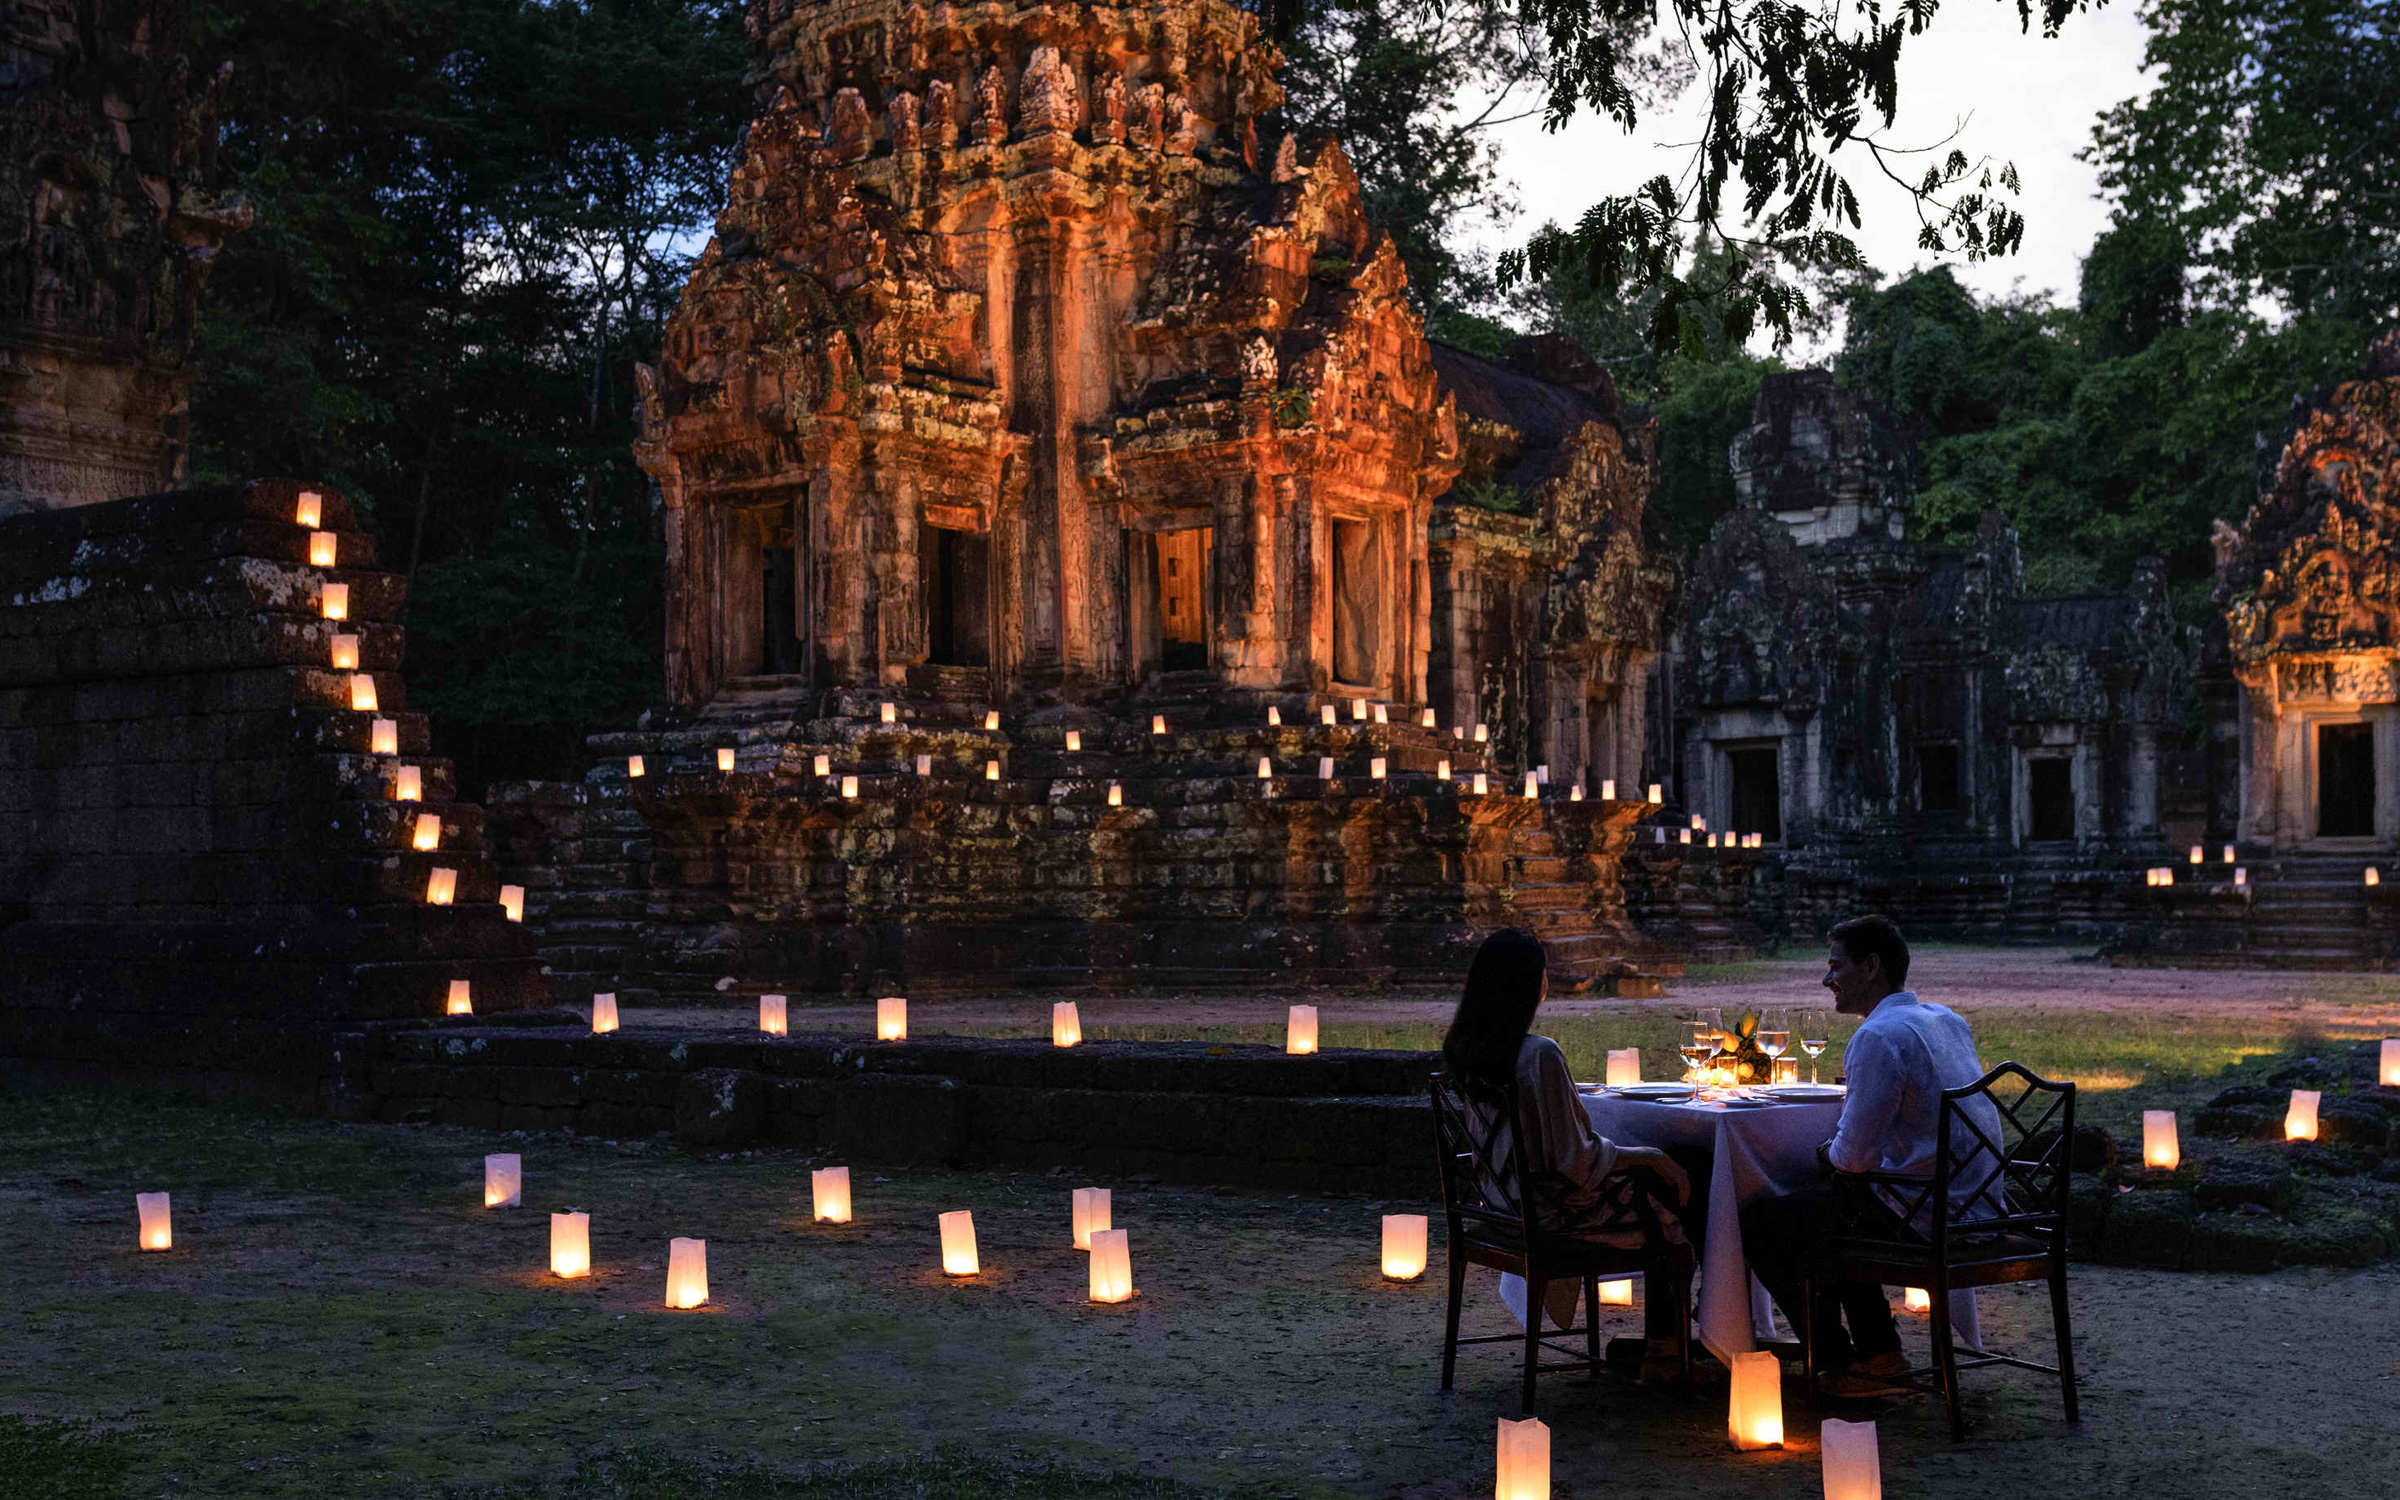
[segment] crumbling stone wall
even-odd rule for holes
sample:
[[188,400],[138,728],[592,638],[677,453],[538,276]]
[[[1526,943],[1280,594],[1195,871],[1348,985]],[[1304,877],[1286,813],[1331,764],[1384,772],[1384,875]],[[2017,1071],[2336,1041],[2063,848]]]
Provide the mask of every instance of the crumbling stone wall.
[[[448,762],[430,754],[425,717],[406,711],[398,617],[404,582],[377,567],[373,542],[340,494],[313,490],[322,528],[298,524],[299,484],[265,481],[0,519],[0,1055],[10,1070],[155,1076],[271,1091],[311,1104],[330,1075],[333,1028],[367,1019],[442,1015],[452,980],[466,980],[479,1012],[545,1002],[548,993],[524,930],[504,917],[477,806],[456,801]],[[433,868],[456,871],[453,904],[426,903]],[[402,765],[420,774],[422,800],[394,801]],[[325,591],[347,588],[346,620],[325,618]],[[333,666],[336,635],[354,642],[356,671]],[[417,821],[437,819],[436,849],[415,848]],[[392,725],[393,752],[374,752],[375,720]],[[333,566],[312,565],[311,545],[334,544]],[[376,707],[353,706],[369,684]]]

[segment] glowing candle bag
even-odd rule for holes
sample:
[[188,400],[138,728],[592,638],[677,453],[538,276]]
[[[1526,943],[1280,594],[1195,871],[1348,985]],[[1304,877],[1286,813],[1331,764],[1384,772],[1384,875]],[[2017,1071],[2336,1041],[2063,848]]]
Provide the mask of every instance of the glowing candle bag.
[[1598,1301],[1605,1306],[1630,1307],[1634,1305],[1634,1283],[1630,1278],[1600,1282],[1598,1288]]
[[884,997],[877,1000],[877,1039],[887,1041],[901,1041],[907,1038],[907,1003],[905,997]]
[[1497,1467],[1494,1500],[1550,1500],[1550,1430],[1535,1417],[1518,1421],[1499,1419],[1497,1433]]
[[764,1033],[780,1036],[788,1034],[787,997],[782,994],[761,994],[759,1004],[759,1029]]
[[1904,1287],[1903,1308],[1910,1312],[1930,1312],[1931,1300],[1927,1289],[1916,1287]]
[[717,769],[721,772],[730,772],[735,769],[736,751],[731,748],[719,748],[716,753],[717,763]]
[[2315,1090],[2294,1090],[2291,1095],[2285,1123],[2286,1140],[2315,1140],[2318,1135],[2318,1116],[2321,1093]]
[[399,766],[394,769],[393,794],[396,801],[423,801],[422,769],[415,766]]
[[979,1259],[971,1211],[961,1210],[942,1213],[939,1217],[943,1272],[953,1276],[972,1276],[979,1272]]
[[320,531],[310,537],[310,565],[327,569],[336,566],[338,539],[337,534]]
[[997,731],[1001,728],[1000,714],[996,711],[986,711],[983,728],[988,732]]
[[1112,1228],[1111,1190],[1106,1188],[1078,1188],[1073,1191],[1073,1247],[1082,1250],[1090,1250],[1092,1234]]
[[811,1174],[812,1192],[812,1217],[816,1222],[849,1223],[852,1219],[851,1183],[849,1169],[845,1166],[814,1169]]
[[1080,731],[1074,730],[1067,730],[1065,736],[1065,749],[1070,752],[1080,752],[1082,748]]
[[1272,779],[1273,771],[1271,758],[1263,756],[1257,762],[1257,778],[1263,780]]
[[853,774],[846,774],[841,778],[840,789],[840,795],[846,799],[856,799],[859,795],[859,781],[857,776]]
[[321,614],[323,618],[332,621],[345,621],[348,617],[349,588],[347,584],[327,582],[321,585]]
[[1094,1303],[1115,1304],[1132,1298],[1128,1231],[1108,1228],[1092,1234],[1089,1264],[1089,1297]]
[[412,847],[419,851],[435,851],[439,846],[442,821],[440,815],[433,813],[422,813],[414,819],[412,837]]
[[616,1031],[620,1025],[616,995],[612,991],[594,994],[591,1024],[591,1031],[596,1034]]
[[500,903],[503,907],[506,919],[511,922],[521,923],[523,919],[524,897],[524,887],[517,885],[503,885],[500,890]]
[[397,755],[397,725],[395,720],[377,718],[371,722],[370,753],[378,755]]
[[2171,1110],[2147,1110],[2142,1115],[2143,1141],[2143,1164],[2147,1169],[2173,1171],[2181,1164],[2176,1113]]
[[1163,735],[1168,732],[1166,720],[1161,715],[1153,715],[1151,734],[1156,735]]
[[472,1015],[471,981],[463,979],[449,981],[444,1013],[454,1015]]
[[379,706],[374,676],[367,673],[354,673],[349,680],[350,707],[355,711],[372,712]]
[[1616,800],[1616,782],[1612,779],[1607,779],[1602,781],[1599,795],[1602,800]]
[[1825,1500],[1882,1500],[1877,1432],[1874,1421],[1852,1422],[1828,1418],[1821,1425],[1823,1491]]
[[1082,1039],[1076,1002],[1054,1002],[1052,1015],[1053,1043],[1059,1047],[1072,1047],[1080,1044]]
[[435,867],[430,871],[425,898],[428,904],[443,905],[453,904],[456,888],[457,870],[445,867]]
[[628,758],[627,772],[629,779],[643,777],[646,773],[644,757],[639,755],[633,755]]
[[553,1275],[563,1279],[578,1279],[590,1275],[589,1215],[581,1212],[554,1213],[550,1217],[550,1268]]
[[513,1153],[496,1153],[485,1156],[484,1200],[486,1208],[507,1208],[520,1207],[522,1203],[522,1174],[521,1155]]
[[2385,1038],[2380,1041],[2378,1076],[2379,1084],[2386,1086],[2400,1086],[2400,1038]]
[[137,1193],[136,1198],[139,1223],[138,1244],[141,1251],[164,1251],[172,1248],[170,1193],[165,1192]]
[[1381,1273],[1388,1279],[1405,1281],[1418,1278],[1425,1271],[1427,1255],[1428,1217],[1420,1214],[1396,1214],[1382,1216]]
[[313,491],[302,491],[297,498],[295,517],[297,524],[313,529],[321,527],[321,494]]
[[1318,1012],[1315,1006],[1295,1005],[1289,1008],[1287,1020],[1287,1054],[1298,1055],[1315,1053],[1318,1046]]
[[330,664],[333,669],[343,671],[355,671],[359,665],[359,637],[355,634],[336,634],[331,638],[330,653]]
[[688,1309],[703,1305],[709,1299],[705,1240],[678,1237],[671,1240],[665,1302],[669,1308]]
[[1755,1351],[1733,1355],[1729,1407],[1729,1435],[1736,1449],[1747,1451],[1783,1446],[1783,1421],[1781,1403],[1782,1368],[1779,1356],[1771,1351]]
[[1641,1082],[1641,1064],[1639,1048],[1609,1049],[1607,1056],[1606,1084],[1610,1087],[1618,1087]]
[[1108,787],[1107,798],[1107,805],[1114,807],[1122,805],[1122,793],[1121,784],[1112,781]]

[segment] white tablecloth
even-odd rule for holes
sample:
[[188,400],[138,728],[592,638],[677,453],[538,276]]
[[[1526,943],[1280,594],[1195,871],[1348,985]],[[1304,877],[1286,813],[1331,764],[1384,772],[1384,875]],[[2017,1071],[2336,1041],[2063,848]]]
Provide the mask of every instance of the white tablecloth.
[[[1757,1348],[1759,1341],[1778,1337],[1770,1297],[1749,1273],[1738,1220],[1742,1207],[1760,1194],[1788,1192],[1818,1176],[1817,1147],[1834,1134],[1842,1104],[1838,1099],[1735,1109],[1713,1104],[1638,1101],[1600,1092],[1581,1095],[1596,1132],[1619,1145],[1709,1148],[1714,1164],[1706,1206],[1686,1206],[1684,1214],[1705,1213],[1705,1243],[1698,1287],[1698,1336],[1721,1361]],[[1961,1346],[1981,1348],[1980,1323],[1972,1289],[1952,1293],[1953,1336]],[[1525,1291],[1519,1278],[1503,1277],[1502,1296],[1522,1323]]]

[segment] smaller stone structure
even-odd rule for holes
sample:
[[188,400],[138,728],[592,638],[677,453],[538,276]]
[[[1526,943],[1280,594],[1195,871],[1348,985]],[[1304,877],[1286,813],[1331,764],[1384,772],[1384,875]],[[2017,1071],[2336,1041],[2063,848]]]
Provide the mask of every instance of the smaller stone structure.
[[[425,717],[407,711],[400,665],[402,579],[377,568],[373,540],[338,493],[266,481],[0,519],[0,1064],[12,1074],[139,1076],[261,1092],[317,1106],[334,1071],[333,1032],[363,1020],[443,1015],[452,981],[465,980],[478,1013],[547,1003],[549,993],[525,930],[504,918],[477,807],[454,799],[449,763],[430,754]],[[451,904],[427,904],[429,878],[438,866],[456,875]],[[332,586],[347,589],[346,619],[327,619],[322,601]],[[313,496],[322,528],[297,523],[302,493]],[[419,800],[397,800],[406,768],[422,786]],[[391,750],[376,751],[376,721],[390,725]],[[355,655],[355,668],[336,667],[337,640]],[[310,559],[330,539],[334,565]]]

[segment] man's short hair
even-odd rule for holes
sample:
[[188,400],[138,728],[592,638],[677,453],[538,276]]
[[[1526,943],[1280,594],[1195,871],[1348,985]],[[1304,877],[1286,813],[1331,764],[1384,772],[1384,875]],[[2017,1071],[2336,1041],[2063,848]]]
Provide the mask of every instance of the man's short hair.
[[1909,948],[1898,926],[1888,916],[1869,914],[1840,922],[1830,930],[1829,937],[1840,944],[1853,962],[1862,962],[1871,955],[1879,960],[1883,977],[1897,989],[1905,989],[1910,960]]

